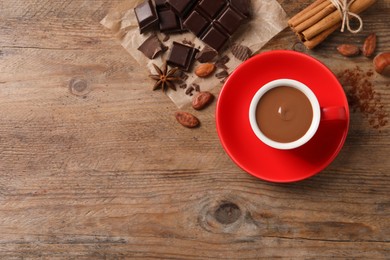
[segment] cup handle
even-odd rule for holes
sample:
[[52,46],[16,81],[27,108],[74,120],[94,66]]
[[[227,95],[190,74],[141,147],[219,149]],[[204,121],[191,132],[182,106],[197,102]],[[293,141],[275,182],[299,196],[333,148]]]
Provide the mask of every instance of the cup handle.
[[341,120],[343,121],[347,119],[347,115],[346,112],[345,107],[327,107],[325,108],[321,108],[321,121],[328,121],[337,120]]

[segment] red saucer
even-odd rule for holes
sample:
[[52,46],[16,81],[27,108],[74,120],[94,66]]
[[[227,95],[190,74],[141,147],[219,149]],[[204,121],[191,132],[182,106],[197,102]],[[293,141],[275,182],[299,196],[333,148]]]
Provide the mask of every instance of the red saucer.
[[[336,77],[327,67],[317,60],[305,54],[293,51],[280,50],[265,52],[257,55],[240,65],[229,77],[222,89],[218,101],[216,111],[216,124],[219,137],[224,148],[233,161],[244,170],[256,177],[273,182],[292,182],[302,180],[312,176],[321,171],[333,161],[340,151],[345,141],[349,126],[349,112],[348,103],[343,89]],[[321,107],[330,107],[337,106],[344,107],[347,113],[347,121],[322,121],[317,132],[311,140],[302,147],[292,150],[279,150],[269,147],[261,142],[255,135],[250,126],[248,113],[251,100],[259,88],[266,83],[281,78],[285,78],[297,80],[308,86],[316,95]]]

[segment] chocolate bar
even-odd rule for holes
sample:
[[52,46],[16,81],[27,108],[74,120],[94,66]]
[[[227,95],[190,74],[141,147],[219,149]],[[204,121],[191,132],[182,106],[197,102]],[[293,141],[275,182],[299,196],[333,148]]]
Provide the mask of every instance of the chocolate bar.
[[172,48],[168,58],[167,61],[168,64],[173,67],[177,67],[183,70],[184,71],[189,71],[194,60],[194,58],[198,50],[194,48],[177,42],[173,42]]
[[186,28],[195,34],[198,38],[217,51],[220,51],[225,44],[236,31],[242,23],[247,17],[246,15],[233,5],[225,0],[201,0],[191,10],[183,23]]
[[216,51],[212,48],[207,45],[200,51],[200,52],[196,54],[195,58],[201,63],[211,62],[216,56],[217,58],[218,52]]
[[149,0],[141,3],[134,8],[134,10],[139,26],[140,32],[141,34],[153,29],[155,29],[158,25],[158,17],[154,6],[151,0]]

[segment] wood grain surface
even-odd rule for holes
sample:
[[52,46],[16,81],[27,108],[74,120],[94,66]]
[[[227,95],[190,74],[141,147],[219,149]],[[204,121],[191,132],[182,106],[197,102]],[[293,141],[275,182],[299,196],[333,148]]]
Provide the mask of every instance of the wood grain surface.
[[[121,259],[128,258],[201,259],[210,258],[233,259],[245,258],[330,259],[390,259],[390,155],[389,123],[378,124],[379,111],[387,121],[390,113],[390,79],[372,72],[372,60],[364,57],[344,58],[335,51],[337,45],[343,43],[361,44],[369,33],[376,32],[378,36],[378,52],[390,51],[390,0],[383,0],[363,14],[364,30],[356,35],[336,32],[312,52],[300,49],[325,63],[339,78],[352,101],[357,92],[347,92],[352,88],[367,87],[375,91],[374,111],[366,111],[353,102],[349,136],[340,154],[328,168],[316,176],[305,181],[284,185],[268,183],[250,176],[237,167],[228,157],[221,146],[215,128],[214,105],[201,112],[186,110],[198,116],[202,123],[199,129],[186,129],[177,123],[173,115],[178,110],[162,92],[151,92],[153,82],[148,79],[146,69],[138,66],[109,31],[98,23],[120,0],[1,0],[0,8],[0,259]],[[300,48],[294,34],[287,28],[261,50]],[[279,0],[289,17],[307,6],[311,1]]]

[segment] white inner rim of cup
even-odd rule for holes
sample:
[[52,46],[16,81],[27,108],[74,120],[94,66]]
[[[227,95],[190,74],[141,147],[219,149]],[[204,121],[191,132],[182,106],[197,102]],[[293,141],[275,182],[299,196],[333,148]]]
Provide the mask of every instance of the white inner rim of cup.
[[[320,122],[321,116],[321,112],[318,100],[312,90],[304,84],[298,81],[290,79],[279,79],[270,82],[261,87],[256,93],[252,99],[250,106],[249,113],[249,118],[252,129],[257,137],[264,143],[271,147],[284,150],[297,148],[303,145],[309,141],[313,137],[317,130]],[[292,142],[285,143],[277,142],[269,138],[262,133],[258,125],[256,118],[256,114],[257,106],[260,100],[265,93],[274,88],[283,86],[291,87],[297,89],[304,93],[309,100],[311,104],[313,111],[313,117],[312,122],[308,130],[305,135],[298,139]]]

